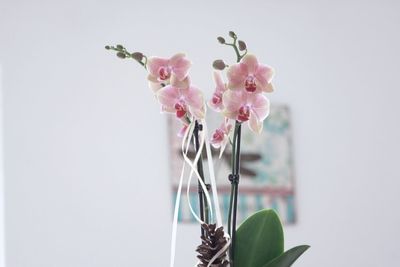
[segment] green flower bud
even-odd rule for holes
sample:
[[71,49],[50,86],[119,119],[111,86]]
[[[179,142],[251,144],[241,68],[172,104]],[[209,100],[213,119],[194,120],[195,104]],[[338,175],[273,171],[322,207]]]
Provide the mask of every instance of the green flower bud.
[[215,60],[213,63],[213,67],[217,70],[221,70],[225,69],[226,65],[224,62],[225,61],[218,59],[220,60]]
[[115,46],[117,47],[116,48],[120,50],[124,49],[125,48],[121,45],[119,44]]
[[233,31],[229,31],[229,36],[233,38],[236,38],[237,37],[235,33]]
[[239,50],[242,51],[246,50],[247,47],[245,42],[241,40],[239,40],[238,43]]
[[107,45],[106,47],[105,45],[105,49],[109,50],[110,48],[111,50],[111,47]]
[[217,39],[219,43],[224,44],[225,44],[225,39],[222,37],[218,37]]
[[125,53],[121,52],[119,52],[115,55],[118,55],[116,56],[122,59],[126,58],[126,57]]
[[140,62],[140,60],[141,62],[143,58],[143,54],[139,52],[135,52],[131,54],[131,57],[136,60]]

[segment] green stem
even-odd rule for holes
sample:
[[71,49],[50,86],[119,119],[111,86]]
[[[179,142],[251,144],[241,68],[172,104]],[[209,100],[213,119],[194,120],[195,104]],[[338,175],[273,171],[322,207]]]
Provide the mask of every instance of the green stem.
[[106,49],[109,50],[118,51],[116,52],[122,53],[124,54],[126,58],[131,58],[141,65],[146,69],[147,69],[147,60],[148,60],[147,56],[143,55],[144,62],[139,60],[138,60],[132,56],[135,53],[129,53],[131,52],[127,51],[125,47],[118,47],[118,44],[117,47],[111,46],[106,46]]
[[[232,169],[231,173],[234,174],[235,170],[236,158],[236,149],[237,131],[237,125],[236,123],[234,130],[232,146],[231,163]],[[233,202],[233,197],[232,199],[233,193],[233,186],[231,186],[231,190],[230,201],[228,216],[228,233],[231,237],[231,222]]]
[[231,237],[231,245],[229,251],[231,267],[235,266],[234,265],[234,251],[235,247],[236,225],[237,199],[238,191],[238,181],[236,181],[236,176],[237,178],[239,174],[240,152],[240,145],[241,127],[241,123],[238,121],[236,121],[234,130],[232,148],[232,153],[231,162],[232,168],[231,187],[230,202],[228,216],[228,233]]
[[232,47],[233,47],[235,53],[237,58],[237,62],[240,62],[243,57],[247,54],[247,49],[246,49],[244,54],[242,56],[240,53],[239,49],[237,45],[237,37],[235,37],[233,41],[233,43],[226,43],[224,44]]
[[238,124],[236,145],[235,168],[235,174],[236,176],[235,181],[233,184],[233,201],[232,222],[232,263],[231,267],[233,267],[235,263],[235,256],[236,234],[236,224],[237,214],[238,192],[239,186],[240,164],[240,154],[241,132],[241,125],[239,122],[235,122]]
[[[232,232],[231,218],[232,218],[233,201],[233,197],[232,197],[234,194],[234,187],[232,186],[231,185],[230,200],[228,214],[228,224],[227,222],[228,230],[228,235],[231,236]],[[229,253],[230,259],[231,257],[231,249],[230,247]]]
[[[231,244],[229,250],[230,266],[234,267],[235,263],[235,255],[236,229],[237,206],[238,190],[238,182],[240,170],[240,155],[241,123],[238,121],[236,121],[234,130],[232,146],[232,154],[231,159],[232,171],[230,179],[231,179],[231,188],[229,208],[228,215],[228,233],[231,238]],[[225,45],[232,46],[235,52],[237,59],[238,64],[247,53],[247,48],[242,56],[237,45],[237,35],[233,39],[233,43],[225,43]]]

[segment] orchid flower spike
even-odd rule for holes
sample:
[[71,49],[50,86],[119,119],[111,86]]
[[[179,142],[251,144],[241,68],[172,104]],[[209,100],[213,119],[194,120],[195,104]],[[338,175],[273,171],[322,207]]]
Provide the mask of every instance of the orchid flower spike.
[[223,109],[223,105],[222,98],[223,94],[227,89],[226,85],[223,81],[220,72],[214,71],[213,76],[214,74],[214,79],[216,86],[212,99],[208,102],[209,107],[218,112],[221,112]]
[[164,86],[170,84],[176,87],[184,89],[188,87],[190,83],[188,79],[188,72],[191,65],[191,62],[187,59],[183,53],[178,53],[168,59],[164,58],[156,57],[150,57],[147,62],[147,68],[149,72],[148,79],[150,83],[150,87],[156,92]]
[[273,88],[271,82],[274,75],[274,70],[270,67],[265,65],[259,64],[257,59],[254,55],[247,54],[240,62],[229,67],[227,73],[228,81],[228,88],[234,90],[243,89],[249,93],[272,92]]
[[212,140],[210,141],[211,145],[215,148],[220,148],[220,156],[218,157],[221,157],[225,148],[229,141],[229,134],[232,128],[232,124],[229,123],[229,119],[225,118],[223,123],[221,124],[219,128],[216,129],[212,136]]
[[225,92],[223,96],[223,103],[225,108],[223,112],[226,117],[230,119],[234,119],[240,122],[244,122],[248,121],[249,128],[256,133],[261,133],[263,126],[263,122],[268,115],[270,110],[270,106],[268,98],[263,94],[259,94],[249,93],[245,91],[234,91],[230,90]]
[[172,85],[168,85],[157,92],[156,96],[162,107],[163,112],[171,113],[175,113],[177,118],[180,119],[186,117],[190,118],[192,115],[197,119],[203,119],[205,115],[205,109],[203,97],[202,92],[198,89],[192,86],[185,89],[181,89]]

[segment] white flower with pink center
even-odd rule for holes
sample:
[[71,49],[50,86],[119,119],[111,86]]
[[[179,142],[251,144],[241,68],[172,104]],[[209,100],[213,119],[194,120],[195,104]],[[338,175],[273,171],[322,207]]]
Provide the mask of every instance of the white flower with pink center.
[[178,119],[183,119],[186,115],[189,119],[193,115],[196,119],[200,119],[204,118],[205,112],[204,102],[202,92],[198,89],[192,86],[185,89],[181,89],[172,85],[168,85],[157,92],[156,96],[162,107],[162,111],[169,113],[174,113]]
[[228,82],[228,88],[234,90],[243,89],[249,93],[270,92],[274,91],[271,82],[274,75],[274,70],[270,67],[265,65],[259,64],[257,58],[253,55],[246,55],[240,62],[229,67],[227,72]]
[[270,106],[268,98],[264,94],[259,94],[249,93],[245,91],[234,91],[230,90],[225,92],[223,96],[223,103],[225,108],[223,112],[226,117],[230,119],[234,119],[240,122],[244,122],[248,121],[249,127],[253,132],[260,133],[263,127],[263,122],[269,114]]
[[214,74],[214,79],[216,86],[216,87],[211,100],[208,103],[209,106],[214,110],[218,112],[222,111],[223,109],[223,101],[222,103],[223,94],[227,89],[226,85],[223,81],[220,72],[215,71]]

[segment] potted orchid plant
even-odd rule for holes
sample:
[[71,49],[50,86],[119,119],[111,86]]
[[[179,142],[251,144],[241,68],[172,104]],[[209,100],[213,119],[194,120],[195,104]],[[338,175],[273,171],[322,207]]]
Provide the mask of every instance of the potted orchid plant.
[[[263,122],[269,115],[270,104],[266,94],[274,91],[272,81],[275,69],[260,63],[255,55],[249,53],[246,43],[238,38],[234,32],[229,31],[229,42],[222,37],[217,38],[219,43],[233,48],[237,62],[228,65],[221,59],[213,61],[215,88],[212,97],[207,103],[210,108],[222,115],[221,124],[209,137],[206,120],[206,106],[202,92],[192,82],[189,75],[191,63],[183,53],[176,54],[169,58],[149,57],[140,52],[130,52],[122,45],[106,46],[107,50],[115,51],[118,57],[124,59],[133,59],[146,70],[148,83],[161,107],[162,113],[171,113],[181,122],[182,127],[178,134],[182,139],[181,151],[184,159],[175,205],[172,233],[170,267],[174,266],[177,219],[182,188],[184,181],[185,166],[189,166],[190,172],[187,182],[188,186],[193,176],[198,180],[199,213],[196,213],[189,203],[193,215],[200,224],[201,242],[197,249],[198,255],[198,267],[220,266],[243,267],[289,267],[310,247],[303,245],[284,251],[283,227],[277,214],[272,210],[262,210],[250,216],[238,228],[236,224],[240,175],[241,127],[248,127],[256,134],[262,132]],[[231,184],[231,190],[226,230],[223,225],[218,200],[218,195],[210,146],[219,149],[221,156],[227,144],[231,146],[232,153],[231,162],[231,172],[228,178]],[[203,153],[207,155],[209,176],[206,180]],[[194,157],[187,155],[192,142],[196,153]],[[227,83],[221,76],[225,72]]]

